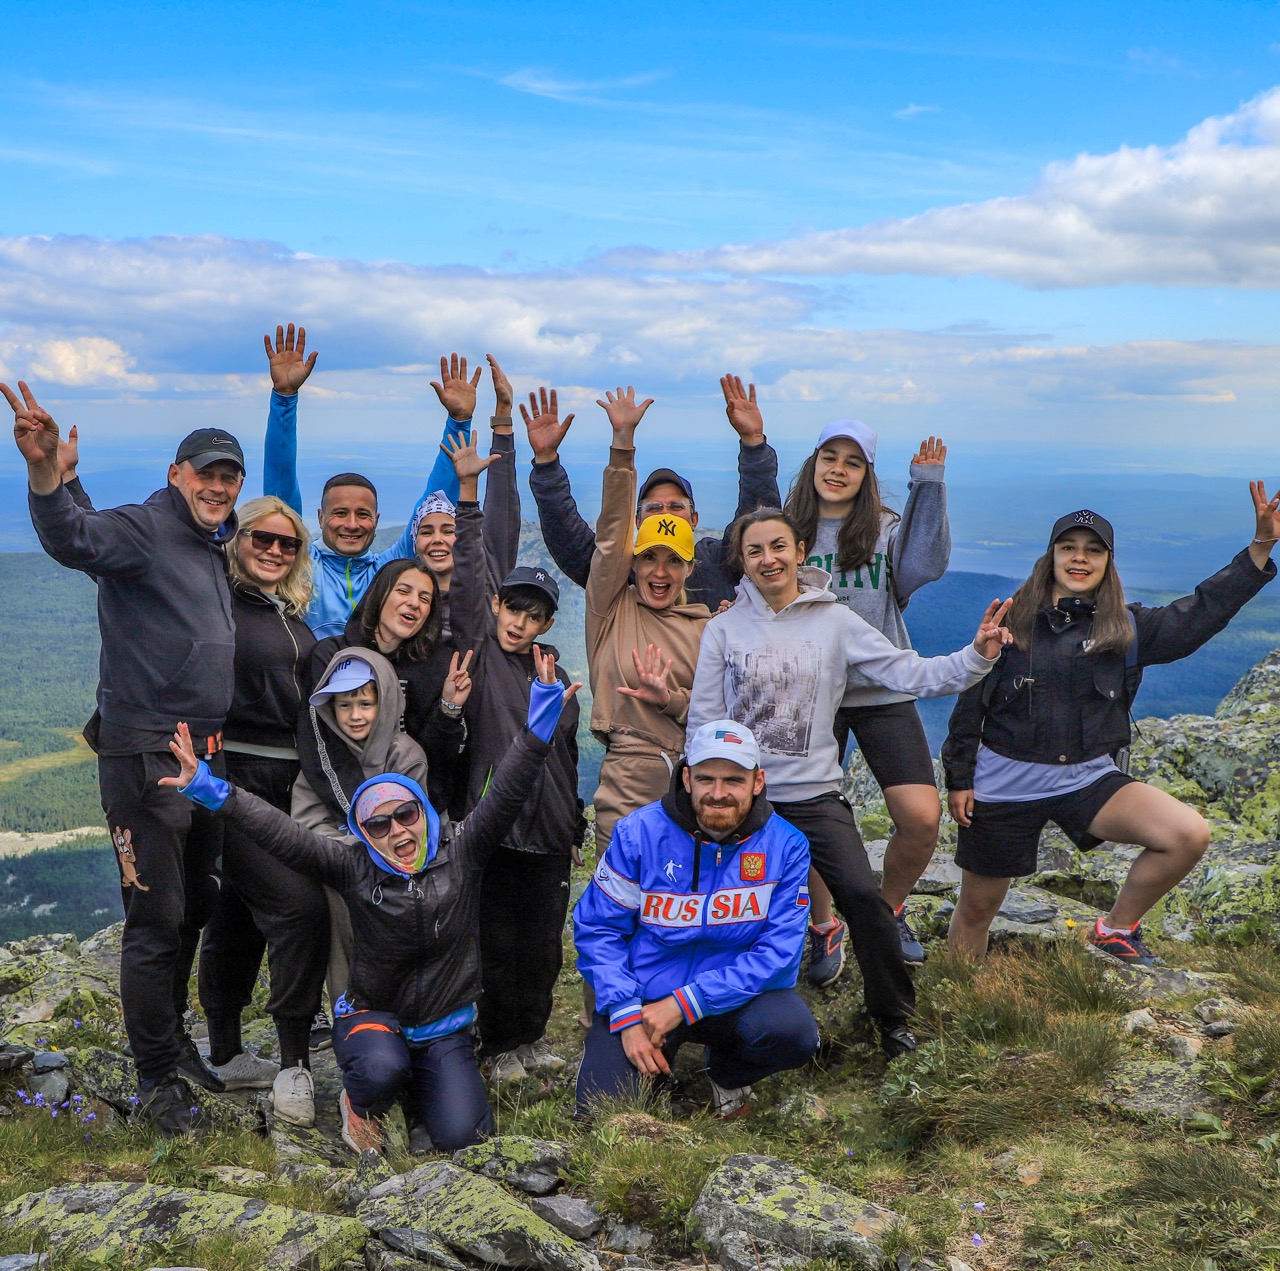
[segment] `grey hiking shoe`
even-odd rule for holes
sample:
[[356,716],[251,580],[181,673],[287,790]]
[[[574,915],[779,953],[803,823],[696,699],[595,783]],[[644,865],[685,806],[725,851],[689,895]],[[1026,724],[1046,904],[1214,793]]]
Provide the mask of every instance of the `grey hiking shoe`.
[[832,927],[825,931],[820,931],[811,924],[808,928],[808,950],[809,954],[808,977],[811,983],[817,987],[825,987],[835,982],[842,972],[845,964],[845,938],[847,934],[847,926],[842,920],[836,919]]

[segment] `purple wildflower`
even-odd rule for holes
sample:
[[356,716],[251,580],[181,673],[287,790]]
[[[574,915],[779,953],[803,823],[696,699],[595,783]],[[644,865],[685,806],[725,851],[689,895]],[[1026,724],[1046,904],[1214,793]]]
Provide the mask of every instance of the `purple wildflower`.
[[981,1235],[975,1232],[971,1238],[971,1242],[974,1247],[982,1247],[985,1243]]

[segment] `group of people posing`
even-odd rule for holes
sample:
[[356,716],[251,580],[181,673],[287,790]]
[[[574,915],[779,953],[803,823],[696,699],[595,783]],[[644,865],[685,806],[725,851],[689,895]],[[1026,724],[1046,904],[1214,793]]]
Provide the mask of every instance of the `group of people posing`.
[[[447,419],[421,495],[395,544],[375,552],[379,496],[366,476],[340,472],[324,483],[316,540],[305,522],[296,470],[298,397],[317,360],[293,325],[264,340],[272,383],[260,497],[241,503],[246,456],[226,430],[201,428],[180,442],[165,485],[143,503],[98,511],[80,478],[77,429],[64,436],[24,382],[7,388],[36,531],[50,557],[95,579],[102,644],[97,710],[84,731],[98,758],[102,803],[119,862],[124,913],[120,990],[142,1112],[165,1135],[202,1128],[207,1117],[192,1089],[270,1088],[276,1117],[303,1126],[315,1122],[311,1053],[331,1043],[342,1071],[342,1136],[355,1151],[382,1146],[382,1117],[399,1102],[414,1151],[457,1149],[493,1132],[486,1085],[565,1067],[546,1040],[575,863],[587,828],[578,788],[578,701],[551,642],[561,583],[541,564],[522,564],[512,388],[497,361],[487,358],[495,402],[486,445],[474,418],[482,371],[453,354],[433,384]],[[666,1073],[684,1041],[703,1044],[716,1114],[740,1115],[760,1078],[805,1063],[818,1047],[817,1025],[795,987],[804,956],[814,985],[833,983],[851,945],[886,1056],[914,1050],[912,965],[925,957],[903,905],[937,845],[941,805],[915,698],[959,693],[943,757],[963,879],[948,938],[953,952],[979,960],[1011,878],[1034,872],[1040,831],[1052,820],[1082,849],[1117,840],[1142,847],[1112,908],[1087,935],[1105,954],[1149,965],[1140,919],[1206,852],[1210,831],[1196,811],[1123,772],[1131,703],[1145,666],[1187,656],[1212,636],[1273,576],[1280,500],[1252,481],[1253,541],[1190,596],[1156,609],[1125,603],[1111,523],[1087,508],[1057,519],[1027,582],[981,615],[973,643],[939,658],[913,652],[902,613],[913,593],[946,572],[950,550],[941,440],[921,443],[900,515],[880,500],[876,432],[856,419],[828,423],[783,498],[754,388],[729,375],[720,382],[738,449],[738,514],[722,536],[699,536],[694,488],[669,466],[638,478],[634,437],[651,403],[620,387],[600,401],[611,431],[596,527],[581,518],[558,450],[572,422],[545,387],[518,408],[533,453],[530,480],[544,540],[562,577],[584,589],[591,731],[606,747],[595,795],[595,873],[572,914],[586,1038],[576,1086],[579,1113]],[[851,735],[881,788],[894,826],[877,883],[840,781]],[[266,953],[278,1063],[244,1046],[240,1024]],[[188,983],[197,959],[208,1054],[187,1032]]]

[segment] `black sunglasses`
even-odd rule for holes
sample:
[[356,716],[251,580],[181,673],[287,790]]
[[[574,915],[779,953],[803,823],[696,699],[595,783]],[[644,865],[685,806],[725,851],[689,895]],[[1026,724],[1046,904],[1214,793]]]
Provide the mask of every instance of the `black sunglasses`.
[[253,529],[241,531],[241,535],[248,535],[257,549],[261,551],[268,551],[273,545],[278,544],[282,554],[286,556],[296,555],[302,545],[302,539],[282,534]]
[[393,821],[406,828],[415,824],[422,813],[422,804],[415,799],[403,803],[391,813],[375,815],[362,822],[362,827],[370,837],[380,839],[386,837],[391,830]]

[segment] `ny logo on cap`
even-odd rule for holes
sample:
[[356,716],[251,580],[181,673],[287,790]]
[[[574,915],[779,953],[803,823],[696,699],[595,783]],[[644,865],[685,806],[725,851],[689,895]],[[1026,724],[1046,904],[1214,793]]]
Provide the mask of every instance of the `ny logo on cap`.
[[1083,526],[1093,526],[1095,522],[1094,513],[1084,510],[1077,512],[1073,518],[1076,524]]
[[535,578],[538,582],[544,582],[548,579],[545,571],[541,569],[536,569],[534,574]]
[[660,519],[657,528],[658,533],[664,536],[671,537],[676,536],[676,526],[674,521],[665,517]]

